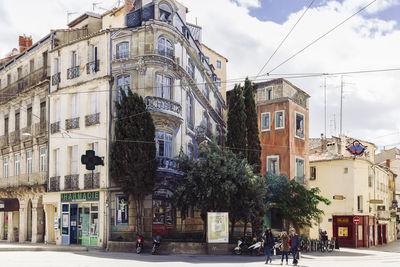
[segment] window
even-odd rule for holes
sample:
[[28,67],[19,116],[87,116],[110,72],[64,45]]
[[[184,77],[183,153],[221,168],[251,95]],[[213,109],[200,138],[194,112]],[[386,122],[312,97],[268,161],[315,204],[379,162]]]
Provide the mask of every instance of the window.
[[11,74],[7,74],[7,85],[8,87],[11,83]]
[[191,59],[188,59],[188,71],[189,75],[193,78],[191,79],[195,79],[195,72],[194,65]]
[[270,100],[272,99],[272,86],[268,86],[270,87],[262,88],[258,89],[257,92],[257,101],[261,101]]
[[4,120],[4,133],[6,137],[7,138],[8,138],[9,126],[8,128],[9,124],[9,119],[7,114]]
[[173,139],[172,134],[171,134],[168,132],[160,130],[159,130],[157,131],[156,132],[156,139],[157,151],[157,155],[160,157],[172,158],[172,141]]
[[221,69],[222,67],[222,62],[220,60],[216,60],[216,67],[217,69]]
[[222,86],[221,79],[222,78],[216,78],[216,83],[218,87],[221,87]]
[[276,156],[267,156],[267,172],[270,172],[268,173],[279,175],[279,157],[278,155]]
[[73,94],[72,96],[71,94],[71,118],[75,118],[79,117],[78,110],[78,98],[77,94]]
[[29,66],[30,64],[30,72],[31,74],[34,70],[34,59],[31,59],[30,62]]
[[70,153],[70,174],[78,174],[78,146],[77,145],[69,147]]
[[157,74],[156,77],[156,96],[162,98],[168,99],[172,99],[171,89],[172,79],[172,78],[163,74]]
[[129,201],[128,197],[125,195],[117,195],[116,198],[116,225],[128,225],[129,221],[129,204],[128,206]]
[[40,123],[45,123],[46,119],[46,102],[44,101],[45,102],[41,102],[40,105]]
[[261,130],[264,131],[269,131],[270,129],[270,113],[268,112],[264,113],[262,113],[261,116]]
[[204,56],[205,61],[209,64],[210,62],[210,58],[208,56]]
[[284,111],[282,110],[280,111],[276,111],[275,114],[275,129],[283,129],[284,127]]
[[295,124],[296,122],[295,129],[295,137],[299,138],[304,139],[304,115],[300,113],[295,112]]
[[207,100],[209,100],[209,88],[207,84],[205,84],[203,88],[203,93]]
[[28,151],[27,154],[27,167],[28,181],[30,176],[30,175],[32,172],[32,151]]
[[4,157],[3,162],[3,174],[4,178],[8,178],[8,158],[6,157]]
[[187,123],[189,127],[189,128],[193,129],[193,102],[192,98],[189,93],[187,93],[186,104],[186,115]]
[[116,59],[120,59],[129,58],[129,43],[127,42],[122,42],[116,45]]
[[79,64],[78,51],[71,51],[71,68],[75,68],[75,67],[79,66]]
[[128,94],[128,90],[130,90],[130,82],[131,84],[130,76],[119,76],[117,79],[117,97],[118,103],[121,103],[122,97],[120,90],[123,90],[127,96]]
[[16,156],[15,154],[14,169],[14,174],[15,176],[19,176],[20,174],[20,156],[18,153]]
[[203,112],[203,116],[201,124],[207,129],[209,129],[210,124],[209,122],[209,118],[207,114],[207,112]]
[[59,148],[54,150],[55,166],[55,176],[60,176],[60,150]]
[[57,74],[59,71],[59,59],[58,58],[54,58],[54,74]]
[[310,180],[316,180],[316,173],[317,175],[316,171],[316,167],[310,167]]
[[91,95],[91,114],[97,114],[98,112],[98,93],[96,92],[92,92]]
[[172,11],[170,7],[170,6],[165,3],[163,3],[159,5],[160,17],[160,19],[161,21],[171,23],[172,21]]
[[29,107],[27,110],[27,127],[28,127],[30,128],[32,124],[32,107]]
[[163,37],[160,37],[158,41],[158,54],[161,55],[165,56],[169,58],[174,59],[174,48],[171,42],[167,39]]
[[18,110],[15,114],[15,131],[16,131],[20,129],[20,114]]
[[368,186],[370,187],[374,186],[372,184],[373,175],[372,173],[372,169],[370,166],[368,169]]
[[193,159],[194,157],[194,146],[192,144],[188,144],[187,151],[187,155],[189,159]]
[[364,196],[360,195],[358,196],[357,197],[357,209],[359,212],[363,212],[363,197]]
[[40,172],[45,172],[46,170],[46,149],[47,148],[43,147],[41,148],[40,149]]
[[344,173],[347,174],[348,172],[348,168],[346,166],[344,169]]
[[295,170],[296,178],[295,176],[296,182],[298,182],[300,184],[305,184],[304,169],[304,159],[296,157],[295,160]]

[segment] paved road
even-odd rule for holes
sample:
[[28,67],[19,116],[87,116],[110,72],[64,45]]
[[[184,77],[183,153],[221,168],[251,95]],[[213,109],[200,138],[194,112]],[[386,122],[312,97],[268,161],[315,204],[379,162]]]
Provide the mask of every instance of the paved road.
[[[0,251],[0,258],[1,266],[14,267],[14,266],[45,267],[62,267],[66,266],[81,267],[98,267],[109,266],[114,267],[137,266],[152,266],[163,267],[172,266],[176,267],[185,266],[193,266],[197,267],[210,266],[215,266],[219,267],[232,266],[236,267],[243,266],[265,266],[263,257],[237,256],[206,256],[174,255],[155,255],[143,254],[139,255],[128,253],[111,253],[99,251],[77,252],[52,252],[48,251],[42,252],[18,252]],[[323,254],[311,253],[303,256],[300,262],[300,266],[325,266],[323,267],[335,266],[344,267],[349,266],[353,267],[364,266],[400,266],[400,241],[382,251],[380,248],[366,250],[342,249],[338,252],[328,253]],[[280,266],[280,261],[275,257],[271,265]]]

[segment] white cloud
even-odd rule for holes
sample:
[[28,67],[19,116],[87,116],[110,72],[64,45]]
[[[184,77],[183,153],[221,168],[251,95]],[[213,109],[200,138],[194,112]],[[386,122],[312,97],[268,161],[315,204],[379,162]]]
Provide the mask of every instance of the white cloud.
[[233,0],[236,1],[240,6],[244,7],[249,8],[256,8],[261,7],[261,5],[260,0]]
[[[381,11],[385,10],[389,8],[400,4],[400,0],[378,0],[369,6],[365,11],[366,12],[370,14],[374,14]],[[372,2],[371,0],[345,0],[343,4],[344,9],[349,9],[354,11],[358,10]]]

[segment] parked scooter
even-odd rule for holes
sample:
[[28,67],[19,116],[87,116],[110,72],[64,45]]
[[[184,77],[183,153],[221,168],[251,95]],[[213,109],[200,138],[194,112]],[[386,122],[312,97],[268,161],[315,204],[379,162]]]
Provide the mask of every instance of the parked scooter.
[[161,241],[161,237],[158,235],[153,238],[152,253],[153,255],[157,253],[159,249]]
[[233,250],[233,253],[237,255],[241,255],[243,252],[247,252],[248,248],[248,246],[247,242],[246,242],[244,237],[243,237],[239,239],[237,245]]
[[137,254],[140,254],[141,253],[143,249],[144,243],[142,235],[139,234],[137,237],[136,246],[136,250]]
[[263,254],[263,241],[264,241],[261,237],[257,239],[256,237],[253,238],[253,242],[248,248],[248,250],[251,255],[255,255],[259,256]]

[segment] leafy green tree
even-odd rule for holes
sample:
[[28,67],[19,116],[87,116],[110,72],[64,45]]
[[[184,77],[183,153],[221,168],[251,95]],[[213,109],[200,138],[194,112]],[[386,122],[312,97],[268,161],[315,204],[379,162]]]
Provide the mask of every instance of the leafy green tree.
[[246,118],[247,140],[247,159],[249,164],[253,166],[255,173],[260,173],[261,167],[261,162],[260,158],[261,154],[261,148],[259,136],[259,132],[257,118],[257,113],[255,101],[253,91],[253,86],[251,81],[247,77],[244,86],[244,98]]
[[154,186],[157,181],[157,176],[156,147],[154,142],[155,134],[155,127],[150,113],[146,110],[146,106],[141,96],[134,94],[129,90],[127,94],[121,89],[121,101],[116,103],[117,119],[115,123],[114,139],[111,144],[110,163],[110,173],[113,178],[127,195],[132,197],[135,210],[135,225],[137,233],[143,233],[144,229],[144,198],[153,192]]
[[[209,144],[201,146],[198,160],[191,160],[186,156],[182,156],[178,159],[180,172],[184,173],[183,178],[178,183],[173,198],[173,203],[181,212],[183,220],[189,206],[199,210],[204,224],[204,236],[206,232],[207,212],[229,212],[229,216],[233,226],[236,221],[248,217],[251,209],[258,207],[254,198],[260,196],[263,203],[263,186],[260,193],[252,195],[249,193],[255,191],[260,186],[260,179],[253,173],[252,168],[247,162],[247,160],[239,157],[230,150],[224,150],[214,142],[210,142]],[[247,198],[255,202],[252,205],[248,204]]]
[[323,214],[323,210],[318,208],[318,203],[323,203],[330,206],[330,201],[324,197],[319,195],[320,191],[318,188],[314,188],[308,189],[294,180],[288,180],[286,175],[275,175],[267,172],[264,176],[266,184],[266,205],[268,212],[272,209],[277,209],[286,222],[290,222],[297,228],[301,228],[307,226],[312,227],[312,222],[318,220],[319,216]]
[[246,137],[246,117],[244,100],[243,91],[239,84],[235,86],[230,95],[228,108],[227,135],[227,146],[236,154],[241,154],[244,156],[246,155],[245,151],[247,146]]

